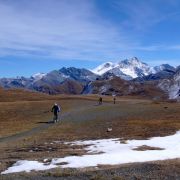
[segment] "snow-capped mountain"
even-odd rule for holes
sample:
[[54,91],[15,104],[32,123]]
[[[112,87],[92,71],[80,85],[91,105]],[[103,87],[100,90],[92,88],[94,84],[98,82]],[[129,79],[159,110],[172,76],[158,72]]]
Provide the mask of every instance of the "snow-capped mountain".
[[175,68],[174,67],[169,65],[170,64],[164,64],[157,66],[153,67],[153,72],[156,73],[163,71],[166,71],[173,72],[171,71],[175,72]]
[[140,82],[147,81],[151,81],[165,79],[171,78],[175,73],[176,72],[176,68],[174,68],[174,67],[167,64],[161,64],[163,65],[152,67],[154,68],[150,68],[152,69],[152,73],[146,76],[136,78],[136,79],[133,80],[136,81],[142,81]]
[[148,75],[152,73],[154,73],[154,69],[145,63],[141,62],[138,58],[134,57],[130,59],[126,59],[121,61],[117,63],[108,62],[103,64],[92,70],[93,73],[100,75],[102,75],[108,72],[115,73],[113,74],[119,77],[121,77],[126,80],[127,80],[131,79]]

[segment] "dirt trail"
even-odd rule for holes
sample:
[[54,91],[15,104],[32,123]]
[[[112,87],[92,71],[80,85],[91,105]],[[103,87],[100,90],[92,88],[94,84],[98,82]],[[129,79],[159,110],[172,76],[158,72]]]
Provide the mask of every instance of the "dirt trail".
[[[0,138],[0,143],[8,143],[8,142],[17,140],[21,138],[25,138],[25,137],[33,135],[41,132],[47,129],[52,126],[54,126],[58,123],[61,123],[61,121],[66,120],[64,118],[68,117],[71,113],[76,112],[83,111],[81,110],[86,110],[94,108],[96,108],[99,106],[95,104],[93,106],[91,103],[91,105],[84,107],[79,107],[78,109],[72,110],[61,115],[61,120],[59,122],[55,123],[54,124],[52,120],[51,120],[47,122],[43,122],[45,123],[37,127],[35,127],[29,130],[15,134],[9,136],[3,137]],[[103,106],[112,105],[108,103],[107,103],[103,103],[102,107]]]
[[[20,138],[27,137],[25,136],[30,136],[43,131],[43,130],[47,129],[51,126],[53,126],[57,123],[53,123],[53,121],[51,120],[47,122],[43,122],[45,123],[37,127],[35,127],[29,130],[15,134],[9,136],[3,137],[0,138],[0,143],[5,143],[10,141],[14,141]],[[66,117],[69,113],[66,113],[61,116],[62,118]]]

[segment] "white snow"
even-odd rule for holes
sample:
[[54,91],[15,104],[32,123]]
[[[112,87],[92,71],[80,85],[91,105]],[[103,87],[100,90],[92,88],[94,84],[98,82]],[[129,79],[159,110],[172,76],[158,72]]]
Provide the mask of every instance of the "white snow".
[[37,81],[41,79],[45,76],[47,75],[44,73],[37,73],[31,76],[36,80],[34,81]]
[[24,171],[29,172],[33,170],[39,171],[41,170],[45,170],[55,168],[58,166],[52,164],[48,165],[46,165],[43,163],[38,162],[36,161],[20,160],[21,161],[17,161],[12,167],[8,168],[9,169],[5,171],[0,174],[6,174],[11,173],[20,172]]
[[133,78],[134,78],[138,77],[135,71],[133,70],[135,69],[127,68],[121,68],[121,71],[125,74],[131,76]]
[[69,78],[71,76],[63,74],[62,73],[62,77],[67,78]]
[[[72,146],[74,145],[89,145],[84,149],[87,150],[87,154],[82,156],[69,156],[62,158],[54,158],[49,164],[41,163],[37,161],[31,161],[23,160],[17,162],[11,167],[10,167],[5,171],[0,174],[6,174],[16,172],[20,172],[24,171],[28,172],[32,170],[45,170],[57,167],[66,168],[78,168],[91,167],[91,166],[95,167],[101,164],[115,165],[120,164],[127,163],[142,162],[158,160],[172,159],[176,158],[180,158],[180,131],[173,135],[162,137],[156,137],[146,140],[128,140],[126,144],[120,143],[120,139],[117,138],[115,139],[91,140],[85,141],[65,142]],[[141,146],[144,145],[154,147],[158,147],[164,150],[153,150],[139,151],[133,150],[133,149]],[[59,165],[60,162],[64,165]]]
[[111,62],[105,62],[107,63],[102,63],[104,64],[100,65],[94,69],[92,70],[91,71],[96,74],[101,75],[102,75],[116,66],[117,65]]
[[146,64],[142,62],[135,57],[128,60],[128,59],[115,63],[110,62],[104,63],[96,68],[92,70],[92,72],[99,75],[103,75],[105,73],[109,71],[115,74],[120,77],[123,75],[121,73],[117,74],[117,69],[119,69],[119,71],[130,77],[134,78],[138,77],[140,72],[144,75],[148,75],[154,72],[154,69]]

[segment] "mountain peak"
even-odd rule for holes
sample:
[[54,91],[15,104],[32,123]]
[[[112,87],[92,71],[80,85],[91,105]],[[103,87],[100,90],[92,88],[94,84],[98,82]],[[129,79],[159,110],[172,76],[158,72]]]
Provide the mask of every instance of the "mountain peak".
[[141,61],[136,57],[134,57],[132,58],[123,60],[118,63],[120,64],[129,65],[127,66],[131,65],[140,67],[146,65],[144,66],[149,66],[147,64]]
[[117,63],[108,62],[104,63],[93,70],[92,72],[96,73],[94,74],[102,75],[107,72],[111,71],[112,74],[113,72],[117,75],[118,73],[121,78],[122,73],[124,78],[124,75],[127,75],[129,80],[129,77],[134,78],[145,75],[147,75],[149,74],[151,70],[150,66],[149,66],[145,63],[141,62],[137,57],[134,57],[130,59],[126,59],[121,61]]
[[136,57],[132,57],[134,58],[129,59],[130,62],[135,63],[140,63],[141,61]]

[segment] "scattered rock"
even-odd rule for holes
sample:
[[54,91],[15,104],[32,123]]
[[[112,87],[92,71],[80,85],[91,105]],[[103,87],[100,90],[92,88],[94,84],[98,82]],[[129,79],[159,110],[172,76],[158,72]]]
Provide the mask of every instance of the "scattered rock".
[[107,132],[111,132],[112,130],[112,128],[107,128]]

